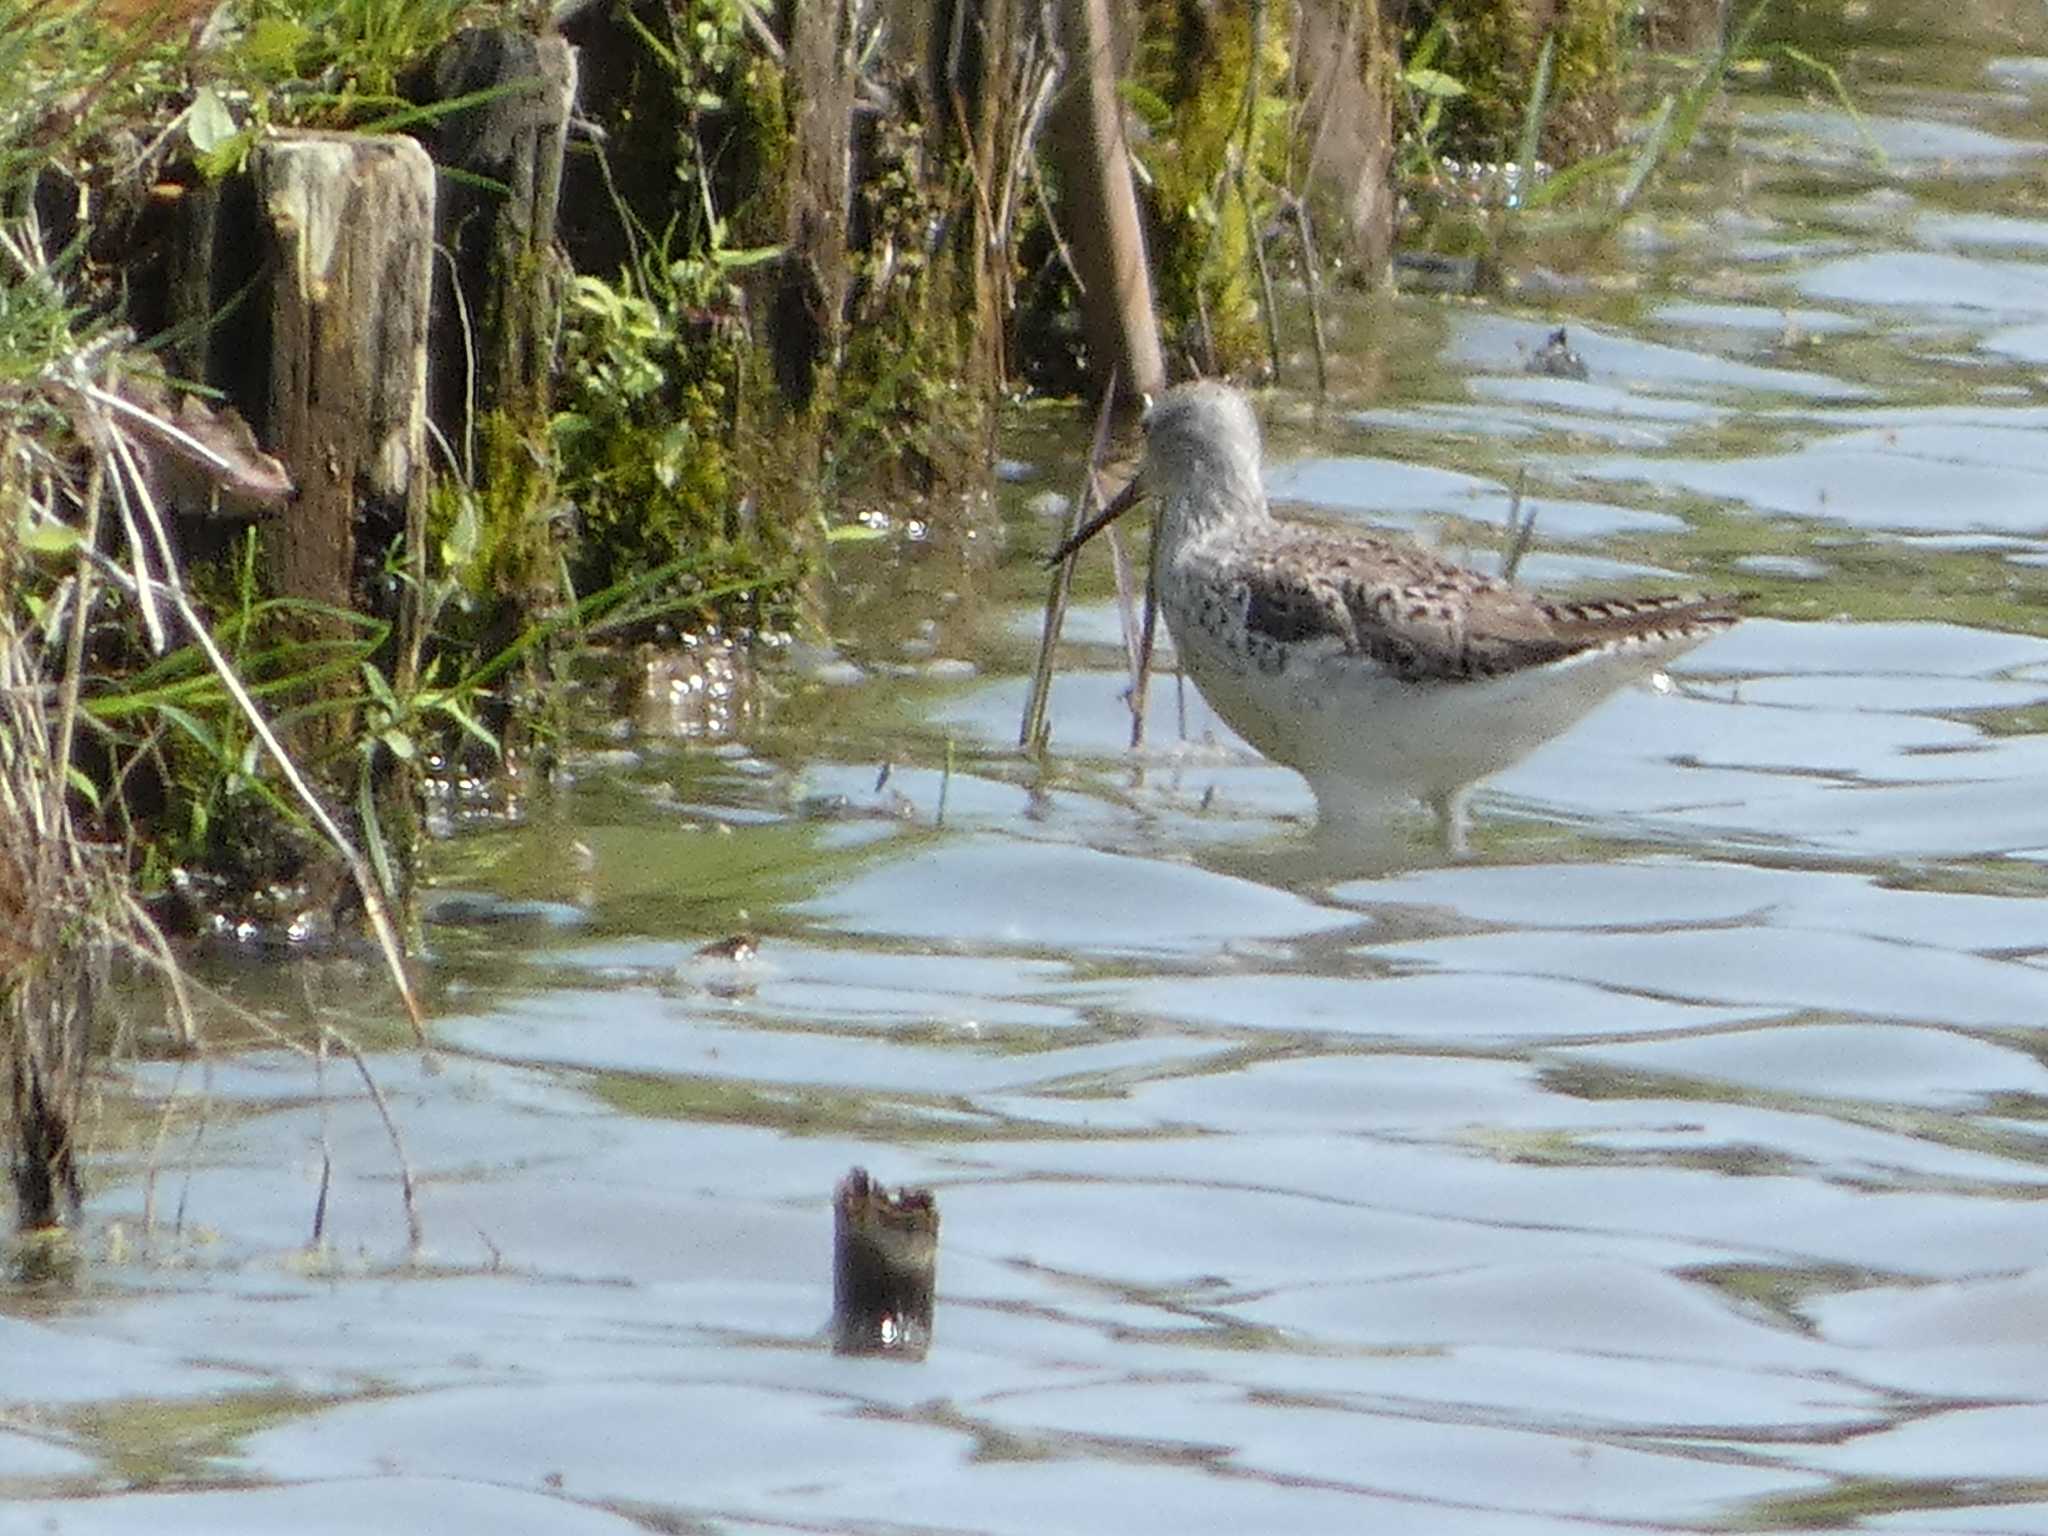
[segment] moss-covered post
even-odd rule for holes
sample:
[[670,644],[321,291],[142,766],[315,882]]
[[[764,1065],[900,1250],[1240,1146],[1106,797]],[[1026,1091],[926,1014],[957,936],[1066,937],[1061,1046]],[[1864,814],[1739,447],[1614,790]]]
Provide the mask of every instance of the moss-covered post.
[[851,194],[850,138],[857,74],[852,56],[851,18],[846,0],[807,0],[789,7],[787,77],[792,116],[785,243],[773,306],[771,340],[777,377],[786,403],[799,412],[810,407],[820,368],[836,363],[843,338],[848,276],[848,216]]
[[1307,84],[1301,117],[1305,192],[1318,217],[1314,225],[1324,258],[1341,264],[1359,285],[1378,290],[1389,282],[1396,197],[1392,177],[1394,143],[1391,81],[1397,64],[1377,0],[1302,0],[1297,10],[1296,56]]
[[1277,209],[1268,187],[1279,171],[1282,116],[1264,109],[1289,79],[1286,33],[1274,23],[1277,5],[1182,6],[1175,0],[1148,0],[1143,9],[1146,42],[1138,57],[1138,80],[1172,115],[1165,131],[1148,146],[1158,299],[1169,332],[1200,373],[1230,373],[1273,358],[1259,247],[1265,222]]
[[429,396],[433,417],[457,444],[472,425],[488,438],[494,414],[531,438],[529,452],[545,434],[560,308],[560,264],[555,258],[555,236],[568,126],[576,95],[575,55],[559,35],[537,36],[507,28],[471,28],[436,50],[414,91],[428,101],[445,101],[493,91],[501,94],[436,120],[422,135],[444,175],[438,190],[438,234],[454,261],[438,268],[433,319],[434,354]]
[[1012,233],[997,202],[1005,171],[1005,126],[1018,115],[1018,20],[1011,0],[901,0],[899,19],[902,35],[926,40],[915,74],[920,119],[929,127],[934,177],[964,167],[971,189],[950,241],[953,272],[966,280],[966,294],[953,301],[969,322],[967,386],[983,399],[993,398],[1009,376],[1007,345],[1014,296]]
[[1732,7],[1728,0],[1653,0],[1642,6],[1636,21],[1640,44],[1651,51],[1711,55],[1719,51],[1728,36]]
[[[443,102],[482,94],[482,102],[436,119],[421,135],[443,173],[438,190],[438,238],[452,260],[435,263],[429,407],[432,418],[455,449],[463,475],[478,496],[482,569],[455,573],[495,605],[482,646],[487,653],[508,643],[557,598],[557,560],[547,517],[555,495],[554,457],[549,441],[564,272],[555,244],[568,128],[578,88],[575,53],[561,36],[482,27],[464,30],[438,49],[410,86],[415,98]],[[415,623],[400,663],[400,685],[408,684],[419,653]],[[412,548],[415,593],[425,591],[425,541]]]

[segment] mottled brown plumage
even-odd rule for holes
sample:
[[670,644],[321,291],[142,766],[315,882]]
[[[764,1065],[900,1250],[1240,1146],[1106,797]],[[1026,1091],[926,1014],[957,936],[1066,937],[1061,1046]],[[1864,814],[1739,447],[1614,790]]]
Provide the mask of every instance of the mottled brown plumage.
[[1240,543],[1215,565],[1218,576],[1243,589],[1248,629],[1285,644],[1328,636],[1408,682],[1487,679],[1560,660],[1577,652],[1623,639],[1660,640],[1732,624],[1736,616],[1727,598],[1696,594],[1569,601],[1549,599],[1441,559],[1408,540],[1367,533],[1340,536],[1307,526],[1275,522],[1265,538]]
[[[1279,522],[1272,515],[1262,486],[1258,424],[1244,396],[1219,382],[1200,382],[1173,389],[1148,413],[1144,480],[1159,509],[1156,553],[1162,607],[1186,668],[1216,712],[1255,747],[1306,776],[1326,818],[1354,819],[1405,797],[1421,797],[1437,808],[1448,842],[1462,844],[1463,797],[1470,786],[1565,730],[1615,690],[1738,621],[1736,599],[1699,593],[1570,601],[1540,596],[1446,560],[1402,537]],[[1070,542],[1079,543],[1115,514],[1114,510]]]

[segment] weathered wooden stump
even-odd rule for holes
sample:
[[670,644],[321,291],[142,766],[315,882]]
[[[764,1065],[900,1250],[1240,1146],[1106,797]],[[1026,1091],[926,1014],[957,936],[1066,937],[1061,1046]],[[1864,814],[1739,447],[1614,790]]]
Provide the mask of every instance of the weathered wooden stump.
[[296,132],[265,141],[251,157],[259,219],[271,254],[271,360],[265,438],[300,487],[298,501],[271,532],[272,581],[281,595],[353,607],[358,526],[418,543],[424,540],[426,350],[435,202],[433,165],[418,143],[405,137]]
[[554,243],[569,123],[577,92],[576,55],[560,35],[537,36],[509,28],[470,28],[440,47],[410,87],[420,100],[444,102],[494,91],[502,93],[439,118],[420,133],[440,168],[464,174],[443,179],[438,193],[439,237],[454,259],[437,270],[430,402],[433,416],[451,443],[463,443],[474,419],[496,411],[545,431],[563,278]]
[[23,1229],[60,1227],[76,1216],[81,1198],[77,1141],[81,1131],[90,1024],[107,957],[100,946],[75,946],[72,952],[61,952],[48,921],[37,921],[27,930],[42,937],[52,958],[38,966],[24,966],[7,990],[4,1014],[9,1034],[4,1046],[9,1063],[12,1177],[17,1201],[17,1220]]
[[1324,215],[1318,230],[1325,257],[1341,264],[1358,285],[1375,289],[1389,285],[1396,198],[1392,178],[1393,150],[1392,99],[1387,83],[1397,66],[1379,6],[1359,0],[1304,0],[1299,9],[1295,46],[1307,85],[1303,103],[1303,128],[1308,138],[1307,181],[1311,200]]
[[813,3],[790,7],[787,50],[788,86],[795,100],[784,255],[780,262],[771,309],[771,344],[777,379],[785,403],[795,412],[809,409],[819,368],[835,363],[844,337],[849,280],[848,239],[854,97],[859,78],[845,32],[854,24],[846,4]]
[[[489,568],[458,573],[491,598],[481,649],[486,655],[513,642],[560,600],[558,556],[549,514],[557,495],[557,469],[549,438],[555,406],[554,378],[567,267],[556,242],[567,138],[579,82],[576,55],[563,37],[482,26],[462,31],[437,50],[407,87],[418,100],[444,102],[480,95],[485,99],[437,118],[420,132],[440,171],[437,238],[451,259],[435,263],[428,410],[477,500]],[[524,747],[526,724],[512,709],[508,692],[487,703],[482,719],[508,752]],[[427,590],[424,546],[413,548],[413,591]],[[542,660],[536,652],[522,666],[529,685],[537,681]],[[403,686],[419,647],[410,644],[400,665]]]
[[899,1188],[892,1196],[862,1169],[856,1167],[840,1182],[835,1194],[835,1291],[833,1338],[836,1353],[884,1356],[912,1361],[921,1360],[928,1350],[932,1329],[939,1216],[936,1200],[929,1189]]

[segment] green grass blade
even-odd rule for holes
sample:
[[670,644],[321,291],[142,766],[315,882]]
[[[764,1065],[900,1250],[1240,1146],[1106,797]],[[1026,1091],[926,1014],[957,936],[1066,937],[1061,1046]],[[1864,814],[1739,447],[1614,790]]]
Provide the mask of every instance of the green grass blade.
[[1676,95],[1666,94],[1642,146],[1617,196],[1617,211],[1627,211],[1661,161],[1672,132],[1677,104]]
[[1549,104],[1557,32],[1553,31],[1546,35],[1537,63],[1535,77],[1525,111],[1517,154],[1518,176],[1516,191],[1518,204],[1526,205],[1534,184],[1535,165],[1543,127]]

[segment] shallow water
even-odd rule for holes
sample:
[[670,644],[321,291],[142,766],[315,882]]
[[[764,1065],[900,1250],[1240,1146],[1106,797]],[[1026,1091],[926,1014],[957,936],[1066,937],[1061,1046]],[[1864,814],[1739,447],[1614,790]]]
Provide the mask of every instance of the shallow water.
[[[1030,414],[1013,433],[1007,541],[921,538],[857,552],[841,572],[840,647],[763,660],[746,708],[686,709],[668,675],[576,753],[562,793],[527,822],[448,843],[429,968],[439,1065],[404,1051],[375,972],[350,960],[229,972],[233,990],[290,1021],[309,992],[365,1039],[420,1189],[425,1249],[410,1260],[393,1142],[353,1069],[262,1047],[130,1068],[112,1088],[83,1288],[7,1298],[0,1531],[1382,1531],[1519,1533],[1842,1528],[1923,1532],[2048,1532],[2048,1172],[2047,638],[2036,637],[2048,528],[2048,415],[2039,380],[2048,60],[2019,56],[2020,12],[1889,16],[1864,102],[1883,166],[1836,112],[1746,97],[1567,302],[1498,311],[1415,300],[1338,315],[1341,379],[1374,347],[1444,359],[1407,391],[1273,404],[1273,489],[1299,513],[1404,526],[1490,559],[1520,472],[1540,515],[1527,577],[1564,584],[1654,570],[1757,591],[1760,615],[1505,774],[1479,797],[1474,857],[1446,861],[1420,818],[1369,871],[1323,848],[1300,780],[1256,758],[1168,675],[1155,686],[1147,749],[1133,755],[1108,577],[1091,564],[1054,699],[1054,756],[1043,773],[1012,750],[1042,590],[1033,497],[1074,482],[1078,421]],[[826,1349],[831,1186],[852,1165],[937,1190],[943,1216],[936,1342],[922,1365],[838,1359]],[[1523,359],[1563,322],[1592,377],[1531,377]],[[324,1166],[333,1171],[323,1247],[307,1248]]]

